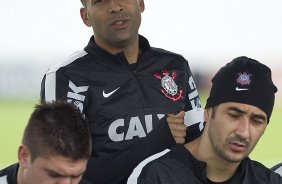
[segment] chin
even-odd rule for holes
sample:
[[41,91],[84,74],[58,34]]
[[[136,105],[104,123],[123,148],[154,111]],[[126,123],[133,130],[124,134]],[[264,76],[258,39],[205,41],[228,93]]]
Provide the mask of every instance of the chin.
[[227,160],[229,162],[234,163],[238,163],[242,161],[246,156],[241,154],[235,154],[237,153],[234,154],[226,155],[225,160]]
[[135,41],[135,36],[134,38],[131,34],[127,33],[123,33],[121,34],[117,34],[115,38],[116,42],[127,43],[129,43],[133,41],[134,39]]

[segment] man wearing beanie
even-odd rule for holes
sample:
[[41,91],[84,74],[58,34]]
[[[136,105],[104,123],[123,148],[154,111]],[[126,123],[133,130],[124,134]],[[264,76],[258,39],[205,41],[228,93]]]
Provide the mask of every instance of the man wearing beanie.
[[202,135],[196,139],[184,145],[176,145],[170,152],[146,165],[142,171],[138,179],[138,184],[154,184],[158,183],[167,184],[214,184],[218,183],[223,184],[282,184],[282,177],[278,174],[272,171],[260,163],[252,160],[248,157],[263,134],[269,122],[272,111],[277,90],[271,79],[271,71],[268,67],[257,61],[246,57],[238,57],[230,62],[219,70],[212,80],[212,86],[208,100],[205,108],[204,119],[206,123]]

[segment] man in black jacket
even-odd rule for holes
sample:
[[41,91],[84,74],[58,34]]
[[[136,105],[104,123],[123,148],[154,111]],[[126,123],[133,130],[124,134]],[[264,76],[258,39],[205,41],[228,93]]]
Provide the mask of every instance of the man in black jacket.
[[193,184],[212,184],[216,183],[225,184],[258,184],[262,183],[273,184],[282,184],[282,179],[280,175],[272,171],[261,164],[248,158],[249,155],[264,132],[269,121],[272,111],[274,103],[276,88],[271,79],[271,69],[255,60],[245,57],[240,57],[235,59],[224,67],[222,67],[212,80],[212,88],[205,108],[204,119],[206,123],[203,134],[193,141],[184,145],[178,145],[165,155],[147,165],[142,171],[138,179],[138,184],[182,184],[186,183]]
[[60,183],[77,184],[87,184],[88,182],[81,180],[83,174],[86,169],[87,161],[91,154],[91,138],[88,123],[79,110],[73,104],[58,101],[56,102],[39,104],[35,107],[35,111],[33,112],[25,129],[22,142],[18,149],[18,158],[19,162],[0,171],[0,184],[56,184]]
[[[201,105],[197,89],[188,64],[187,60],[180,55],[162,49],[151,47],[147,39],[137,33],[141,22],[141,13],[145,10],[144,0],[81,0],[83,7],[80,11],[82,19],[87,26],[92,27],[94,33],[84,50],[77,52],[66,61],[49,69],[42,82],[41,99],[48,101],[62,99],[75,103],[88,118],[93,139],[93,151],[92,156],[88,163],[85,178],[93,183],[103,184],[126,183],[128,177],[134,168],[144,159],[167,148],[170,148],[176,144],[191,140],[198,136],[203,126],[202,121],[202,116],[195,117]],[[184,124],[184,111],[185,113],[186,124]]]

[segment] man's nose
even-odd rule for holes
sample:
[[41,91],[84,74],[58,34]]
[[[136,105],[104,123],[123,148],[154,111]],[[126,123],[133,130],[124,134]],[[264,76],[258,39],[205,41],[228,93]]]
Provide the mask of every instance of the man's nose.
[[113,13],[123,11],[123,8],[120,2],[120,0],[110,0],[110,12]]
[[60,184],[72,184],[72,178],[70,177],[65,177],[61,179],[59,183]]
[[246,118],[242,118],[238,124],[236,130],[236,134],[240,137],[246,139],[248,139],[250,135],[250,124],[249,119]]

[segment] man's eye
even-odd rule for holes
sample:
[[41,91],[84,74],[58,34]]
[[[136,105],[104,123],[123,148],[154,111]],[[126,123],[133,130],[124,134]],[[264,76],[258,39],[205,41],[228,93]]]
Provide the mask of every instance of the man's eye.
[[56,173],[48,173],[49,176],[53,178],[58,178],[62,176]]
[[230,113],[228,115],[233,118],[239,118],[240,116],[241,115]]
[[253,119],[253,122],[256,124],[263,124],[265,122],[261,119]]
[[93,3],[94,4],[96,4],[103,1],[104,0],[94,0]]

